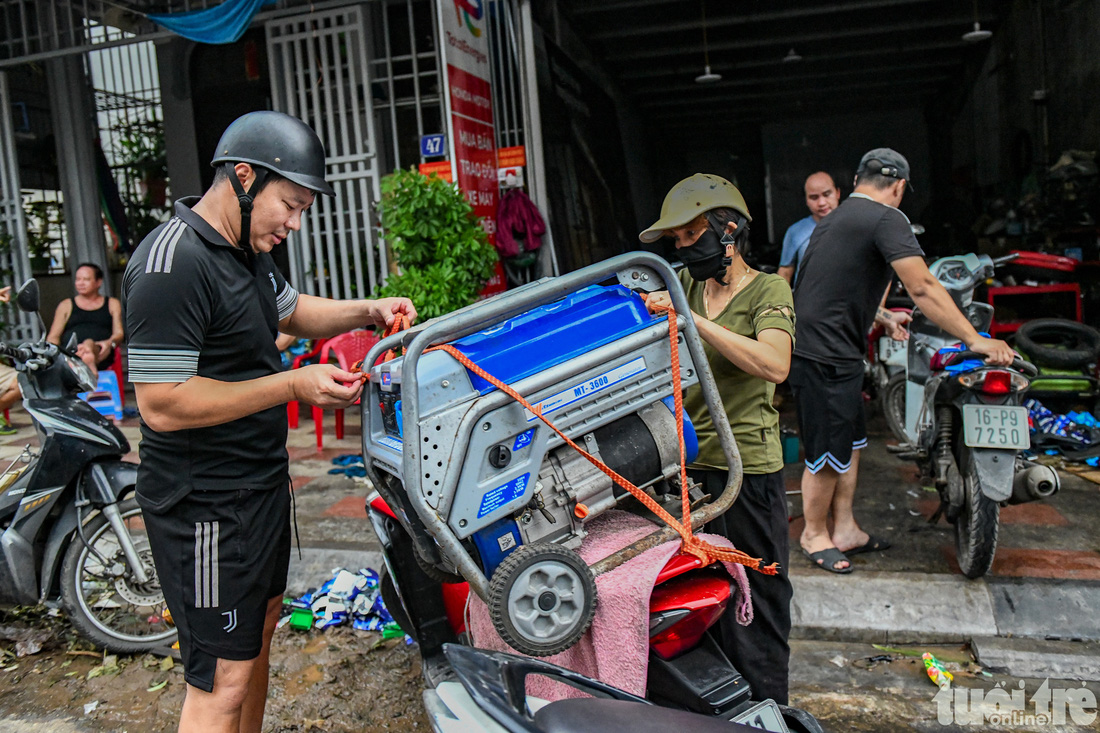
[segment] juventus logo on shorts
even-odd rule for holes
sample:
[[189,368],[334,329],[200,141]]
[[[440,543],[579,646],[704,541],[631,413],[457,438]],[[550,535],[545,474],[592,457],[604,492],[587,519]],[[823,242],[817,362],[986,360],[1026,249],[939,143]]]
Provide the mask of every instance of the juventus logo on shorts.
[[219,604],[219,582],[218,547],[220,522],[215,521],[195,523],[195,562],[194,566],[195,578],[195,608],[216,608]]
[[223,630],[230,634],[237,626],[237,608],[227,612],[220,614],[227,617],[227,624],[223,628]]

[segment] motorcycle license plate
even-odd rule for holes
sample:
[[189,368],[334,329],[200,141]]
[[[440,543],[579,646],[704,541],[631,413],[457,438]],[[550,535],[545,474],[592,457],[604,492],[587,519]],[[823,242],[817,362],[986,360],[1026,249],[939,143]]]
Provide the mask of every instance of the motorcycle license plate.
[[1026,450],[1030,447],[1030,439],[1027,408],[1020,406],[997,406],[968,404],[963,406],[964,443],[970,447]]
[[739,723],[751,727],[776,733],[789,733],[789,730],[783,721],[782,716],[776,703],[769,699],[755,705],[732,719],[731,722]]
[[899,341],[883,335],[879,340],[878,346],[879,358],[881,362],[893,366],[904,366],[906,361],[908,341]]

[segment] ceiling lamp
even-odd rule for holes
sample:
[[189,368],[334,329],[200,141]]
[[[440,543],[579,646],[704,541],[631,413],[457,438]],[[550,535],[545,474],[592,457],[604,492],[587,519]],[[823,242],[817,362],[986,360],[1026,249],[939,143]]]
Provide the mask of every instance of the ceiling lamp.
[[712,73],[709,61],[709,56],[707,40],[707,31],[705,17],[705,0],[702,0],[701,7],[704,53],[704,73],[695,77],[695,82],[701,84],[708,84],[717,82],[721,80],[722,76],[716,73]]
[[788,63],[799,62],[804,58],[799,54],[797,53],[793,47],[788,51],[786,56],[782,60],[783,62]]
[[974,43],[980,42],[989,39],[992,35],[991,31],[982,29],[980,24],[978,10],[978,1],[974,0],[974,18],[973,29],[963,34],[962,39],[967,42]]

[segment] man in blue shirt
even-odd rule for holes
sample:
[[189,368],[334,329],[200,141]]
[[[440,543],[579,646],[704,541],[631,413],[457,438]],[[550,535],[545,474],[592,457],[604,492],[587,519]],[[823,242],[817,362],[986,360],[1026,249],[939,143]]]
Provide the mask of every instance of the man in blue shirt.
[[809,175],[804,185],[806,204],[812,214],[790,226],[784,237],[778,273],[793,286],[798,268],[815,227],[819,221],[839,205],[839,192],[830,174],[820,171]]

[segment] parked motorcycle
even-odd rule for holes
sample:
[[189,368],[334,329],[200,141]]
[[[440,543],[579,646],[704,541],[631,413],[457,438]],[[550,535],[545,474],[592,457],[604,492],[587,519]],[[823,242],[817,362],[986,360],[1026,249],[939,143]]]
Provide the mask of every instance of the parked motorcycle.
[[[674,272],[659,258],[637,252],[527,286],[383,339],[363,359],[371,367],[362,402],[364,459],[376,492],[368,501],[368,514],[381,543],[385,569],[379,581],[383,600],[398,624],[418,642],[429,687],[437,688],[455,673],[443,644],[469,641],[464,613],[471,592],[482,598],[498,636],[514,649],[533,656],[549,656],[569,648],[583,636],[597,609],[596,573],[576,551],[587,533],[586,521],[611,508],[645,513],[649,510],[535,417],[552,414],[557,427],[627,480],[656,505],[681,508],[679,466],[695,452],[695,433],[688,420],[679,428],[672,396],[684,385],[700,382],[709,404],[721,404],[691,320],[678,315],[679,341],[672,342],[668,318],[649,314],[639,294],[668,289],[681,314],[688,309]],[[760,721],[768,731],[819,731],[812,717],[769,700],[753,700],[752,690],[710,632],[734,597],[730,576],[719,566],[703,567],[695,556],[678,554],[660,572],[650,595],[646,698],[662,707],[686,709],[719,721]],[[697,527],[729,508],[740,464],[727,422],[714,420],[733,477],[720,497],[699,496],[692,519]],[[655,523],[651,532],[596,564],[613,568],[649,546],[659,546],[677,535]],[[403,356],[375,364],[387,350],[401,346]],[[441,716],[436,729],[456,729]],[[522,406],[511,390],[531,401]]]
[[[140,509],[133,497],[138,465],[121,460],[131,449],[120,429],[77,396],[78,392],[95,390],[96,381],[90,369],[74,355],[73,342],[61,349],[43,339],[18,346],[0,344],[0,355],[11,361],[17,371],[25,409],[34,421],[40,448],[27,447],[0,475],[0,602],[22,604],[60,604],[77,630],[97,645],[117,653],[138,653],[171,646],[176,637],[159,584]],[[15,302],[23,311],[39,313],[39,284],[31,279],[19,291]]]
[[[904,407],[906,443],[898,447],[899,456],[917,461],[924,479],[935,484],[942,503],[930,522],[943,516],[955,526],[956,557],[963,574],[970,578],[982,577],[991,568],[997,544],[1000,506],[1048,498],[1060,488],[1056,471],[1024,459],[1021,453],[1031,447],[1027,410],[1021,403],[1036,368],[1018,356],[1010,367],[988,366],[981,355],[967,350],[917,309],[910,325]],[[993,313],[991,305],[972,301],[974,287],[993,275],[995,262],[986,255],[969,254],[937,260],[930,269],[979,333],[988,330]]]
[[[617,733],[624,730],[683,730],[701,733],[734,733],[776,729],[772,711],[765,706],[743,717],[743,722],[732,722],[691,712],[657,707],[650,701],[544,661],[450,644],[442,649],[458,680],[442,682],[437,689],[424,691],[425,705],[436,731],[482,731],[486,733],[555,733],[559,731],[585,731],[589,733]],[[550,702],[525,694],[524,681],[528,675],[541,676],[570,685],[593,696]]]
[[[384,566],[379,585],[384,602],[396,622],[418,643],[428,687],[423,696],[435,731],[476,730],[543,731],[502,722],[468,686],[464,703],[453,680],[455,674],[481,691],[493,682],[469,680],[471,665],[476,669],[482,662],[456,663],[456,659],[512,660],[512,666],[522,663],[542,674],[574,683],[579,677],[616,699],[689,711],[696,714],[682,718],[690,726],[723,723],[721,730],[738,730],[730,721],[777,733],[822,731],[811,714],[767,700],[757,701],[733,662],[728,659],[709,630],[720,619],[733,595],[730,578],[721,570],[701,567],[697,558],[682,554],[674,555],[659,574],[650,599],[650,647],[646,700],[541,661],[454,646],[456,642],[469,643],[464,613],[469,592],[468,585],[456,576],[429,577],[426,564],[416,559],[414,544],[384,500],[375,492],[368,500],[368,515],[381,542]],[[453,727],[454,719],[484,726],[486,713],[504,727]],[[522,683],[507,688],[511,700],[522,702]],[[615,730],[623,730],[632,715],[645,715],[645,711],[630,709]],[[573,730],[604,730],[586,725]]]

